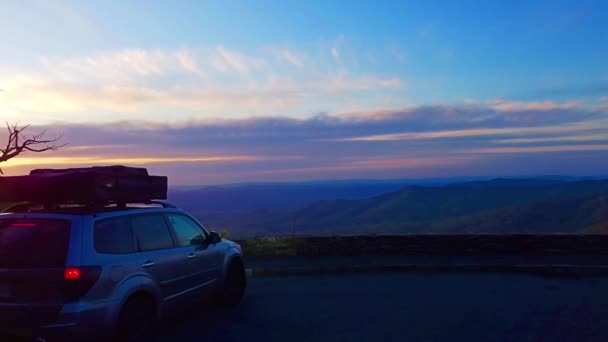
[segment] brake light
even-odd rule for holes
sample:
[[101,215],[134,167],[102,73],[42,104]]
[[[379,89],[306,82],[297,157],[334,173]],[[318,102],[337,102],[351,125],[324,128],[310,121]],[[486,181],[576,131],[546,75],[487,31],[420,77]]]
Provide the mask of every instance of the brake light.
[[64,276],[66,280],[73,280],[80,279],[81,273],[79,268],[75,267],[69,267],[71,268],[66,268],[65,271]]
[[66,267],[64,273],[64,302],[70,302],[77,301],[82,297],[95,285],[101,274],[101,267],[97,266],[80,266],[78,267]]
[[12,222],[11,227],[35,227],[38,225],[34,223],[13,223]]

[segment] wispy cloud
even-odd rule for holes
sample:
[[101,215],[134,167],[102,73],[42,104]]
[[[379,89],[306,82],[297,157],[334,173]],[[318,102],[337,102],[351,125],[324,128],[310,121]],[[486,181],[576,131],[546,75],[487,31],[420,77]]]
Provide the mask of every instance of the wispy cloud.
[[554,126],[528,127],[485,128],[480,128],[453,130],[418,132],[408,132],[383,134],[345,138],[327,139],[331,141],[354,142],[361,142],[413,140],[441,139],[460,138],[483,137],[492,137],[506,135],[550,134],[559,134],[594,130],[594,126],[587,124],[572,124],[574,125]]
[[[409,105],[405,94],[416,86],[396,74],[357,67],[344,38],[318,45],[315,51],[282,47],[266,47],[241,50],[225,45],[171,49],[131,49],[103,52],[77,57],[47,57],[31,69],[10,68],[3,78],[0,108],[5,120],[23,121],[24,116],[40,129],[46,128],[63,134],[70,146],[56,153],[42,156],[26,154],[5,165],[5,170],[11,174],[40,166],[107,164],[143,165],[162,170],[182,183],[237,181],[248,175],[260,180],[342,177],[383,177],[426,176],[473,171],[481,164],[491,171],[495,156],[537,153],[535,163],[541,163],[546,154],[573,153],[605,153],[603,142],[608,132],[608,111],[603,109],[605,99],[584,102],[576,99],[516,101],[499,98],[471,100],[463,104]],[[400,99],[386,105],[385,98]],[[389,55],[381,58],[393,60],[397,57]]]
[[378,89],[400,89],[404,86],[404,82],[398,78],[386,78],[370,75],[359,77],[350,75],[343,73],[339,73],[321,80],[316,84],[312,84],[313,89],[309,90],[321,89],[331,93],[343,93],[353,91],[360,91]]
[[299,167],[295,168],[291,167],[275,169],[261,170],[247,172],[248,174],[263,175],[294,174],[305,174],[321,172],[331,177],[335,177],[334,173],[346,172],[367,171],[395,169],[406,171],[458,165],[469,163],[478,158],[472,157],[456,157],[416,158],[374,159],[349,162],[339,161],[335,164],[331,165],[308,167]]
[[279,61],[284,61],[289,63],[297,67],[302,67],[305,65],[304,64],[301,57],[299,56],[294,52],[288,49],[282,49],[277,51],[277,57]]
[[202,77],[206,77],[207,76],[202,70],[196,58],[192,53],[187,50],[182,50],[177,53],[177,57],[183,68],[186,70]]
[[594,107],[595,110],[602,111],[608,111],[608,104],[600,104],[602,105],[598,105]]
[[260,69],[266,65],[266,61],[260,58],[251,57],[239,52],[226,49],[224,46],[221,45],[216,47],[215,51],[216,53],[210,58],[210,64],[219,71],[226,72],[234,71],[245,76],[249,76],[251,71],[255,69]]
[[[260,85],[255,89],[236,87],[217,88],[205,85],[189,87],[177,86],[161,89],[146,86],[126,85],[99,85],[95,86],[64,84],[33,80],[32,82],[15,87],[8,85],[8,95],[0,105],[0,109],[13,110],[24,112],[63,113],[81,111],[106,110],[115,112],[148,113],[147,117],[155,117],[150,115],[161,109],[165,111],[178,110],[199,110],[202,117],[215,117],[219,114],[228,113],[234,117],[240,117],[271,112],[289,111],[312,100],[329,101],[334,97],[377,89],[400,90],[404,83],[398,78],[383,78],[375,76],[355,76],[343,74],[337,74],[316,80],[299,83],[286,80],[277,80],[265,85]],[[89,121],[93,119],[106,122],[111,116],[99,116],[95,117],[79,116],[80,120],[73,121]],[[160,113],[159,118],[166,118]]]
[[536,153],[545,153],[568,152],[598,151],[608,151],[608,144],[583,144],[579,145],[568,145],[546,146],[515,147],[479,148],[459,151],[462,153],[468,153],[497,154],[513,154]]
[[163,50],[128,49],[124,50],[104,52],[82,57],[45,57],[41,58],[43,69],[39,72],[38,76],[65,82],[78,82],[83,79],[90,81],[105,81],[120,82],[140,80],[152,77],[158,77],[182,71],[192,72],[187,64],[182,63],[186,54],[191,60],[190,65],[193,59],[187,50],[173,51]]
[[493,140],[492,143],[503,144],[522,144],[541,143],[564,142],[587,142],[604,141],[608,141],[608,132],[603,134],[595,134],[573,135],[565,136],[547,137],[525,138],[502,139],[498,140]]
[[[378,91],[397,94],[405,91],[405,81],[394,75],[380,75],[370,72],[352,71],[343,66],[328,69],[321,61],[310,60],[305,64],[301,53],[287,49],[263,49],[244,52],[219,45],[213,48],[182,48],[177,50],[131,49],[98,53],[80,57],[47,57],[35,68],[28,70],[14,69],[5,76],[0,109],[7,118],[16,118],[27,114],[37,122],[48,122],[60,117],[68,121],[106,121],[118,118],[138,119],[144,117],[149,120],[166,121],[168,111],[172,120],[184,120],[191,117],[206,118],[230,117],[237,118],[262,115],[308,116],[312,113],[343,108],[350,98],[360,98]],[[373,105],[373,99],[365,101]]]
[[[6,165],[5,170],[11,174],[42,166],[110,164],[144,165],[169,175],[177,183],[239,181],[245,177],[249,180],[286,180],[361,177],[420,177],[476,173],[481,164],[487,172],[509,171],[496,158],[501,155],[536,155],[524,166],[537,170],[548,155],[590,153],[598,156],[608,151],[608,145],[600,143],[608,134],[607,115],[589,110],[584,107],[569,109],[524,110],[506,115],[492,107],[463,106],[411,107],[394,110],[376,110],[354,114],[322,114],[308,118],[268,117],[241,119],[190,120],[169,124],[152,121],[127,121],[108,124],[65,124],[46,127],[53,132],[62,133],[69,147],[58,152],[42,156],[26,154]],[[538,121],[511,120],[520,117],[539,116]],[[603,166],[596,166],[595,171],[600,172]],[[39,126],[32,130],[46,128]]]
[[337,63],[341,63],[340,51],[339,51],[337,47],[332,47],[330,51],[333,58]]
[[468,103],[480,103],[490,107],[498,111],[508,113],[512,112],[531,111],[550,111],[558,109],[564,110],[577,108],[584,104],[584,101],[578,100],[574,100],[563,102],[558,102],[549,100],[539,101],[515,101],[499,98],[494,99],[480,101],[469,100]]
[[120,157],[102,156],[82,156],[78,157],[74,156],[69,157],[65,156],[57,157],[38,156],[36,157],[22,157],[9,160],[5,165],[10,168],[20,166],[59,165],[57,166],[74,165],[114,165],[118,164],[139,165],[170,164],[204,163],[233,162],[250,162],[264,160],[262,157],[244,156],[184,156],[180,157],[170,156],[131,157],[125,156]]

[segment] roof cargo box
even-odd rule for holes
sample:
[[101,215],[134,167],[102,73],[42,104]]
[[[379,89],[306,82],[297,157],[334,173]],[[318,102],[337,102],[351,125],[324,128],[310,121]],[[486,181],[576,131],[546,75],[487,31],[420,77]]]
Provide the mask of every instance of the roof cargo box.
[[30,175],[60,174],[64,174],[69,173],[73,174],[76,173],[92,173],[112,175],[121,176],[149,176],[147,169],[143,168],[128,167],[124,166],[117,165],[115,166],[101,166],[85,168],[52,169],[37,169],[30,171]]
[[0,202],[64,203],[80,203],[84,204],[101,203],[138,203],[167,198],[167,177],[161,176],[150,176],[146,169],[121,166],[80,168],[66,169],[41,169],[32,171],[26,176],[0,177]]

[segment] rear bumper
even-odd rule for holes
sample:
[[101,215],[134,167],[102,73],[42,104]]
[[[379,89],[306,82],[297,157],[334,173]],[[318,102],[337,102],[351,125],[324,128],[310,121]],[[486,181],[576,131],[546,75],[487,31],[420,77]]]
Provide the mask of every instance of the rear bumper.
[[81,303],[71,303],[63,306],[59,312],[52,315],[44,311],[43,306],[23,306],[19,307],[0,305],[0,318],[11,317],[10,319],[0,319],[0,332],[9,335],[48,339],[59,338],[84,339],[88,337],[107,336],[111,335],[113,331],[113,324],[110,314],[113,305],[109,303],[101,305],[93,305]]

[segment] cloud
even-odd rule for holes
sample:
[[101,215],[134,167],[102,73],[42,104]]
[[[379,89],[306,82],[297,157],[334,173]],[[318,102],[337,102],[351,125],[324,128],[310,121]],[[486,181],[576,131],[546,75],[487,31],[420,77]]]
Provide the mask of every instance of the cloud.
[[[320,114],[309,118],[265,117],[238,119],[189,120],[170,123],[137,120],[100,124],[62,124],[32,127],[32,132],[47,128],[51,133],[62,134],[70,146],[52,154],[25,154],[2,167],[10,174],[21,173],[36,167],[106,164],[142,165],[167,175],[176,183],[259,181],[362,177],[373,178],[446,176],[456,174],[475,174],[482,165],[484,172],[504,172],[511,169],[495,158],[500,155],[514,156],[534,154],[538,157],[516,167],[518,171],[541,166],[548,156],[562,153],[591,154],[590,158],[601,158],[598,154],[608,150],[608,146],[597,142],[608,135],[607,115],[589,110],[584,106],[567,109],[557,106],[542,111],[523,109],[507,114],[490,107],[469,104],[462,106],[412,106],[402,109],[388,109],[354,113]],[[608,169],[596,162],[594,173]],[[537,120],[517,120],[537,116]],[[5,133],[0,131],[0,142]]]
[[[25,154],[5,165],[5,170],[13,174],[39,166],[83,165],[120,163],[145,166],[167,174],[178,183],[229,182],[244,180],[295,180],[334,177],[409,177],[474,173],[482,163],[486,170],[504,170],[492,157],[534,153],[539,158],[530,162],[530,167],[543,162],[549,154],[569,153],[598,155],[603,152],[602,137],[608,135],[608,115],[601,102],[583,102],[576,99],[521,101],[498,99],[471,100],[463,104],[403,105],[407,90],[416,86],[393,74],[352,66],[348,48],[339,40],[310,51],[273,48],[238,50],[223,46],[171,49],[128,49],[67,58],[57,56],[45,58],[36,67],[4,69],[0,108],[5,120],[33,122],[38,128],[62,133],[70,147],[49,155]],[[401,99],[396,105],[386,105],[385,98]]]
[[140,105],[153,105],[166,98],[167,94],[152,88],[132,86],[108,85],[90,86],[65,83],[53,83],[52,81],[36,80],[26,85],[22,85],[16,88],[10,86],[9,95],[4,103],[0,104],[0,108],[4,106],[24,112],[60,113],[82,111],[93,109],[133,112],[137,110]]
[[[177,86],[161,89],[149,86],[123,85],[77,85],[37,80],[27,84],[22,84],[16,87],[9,85],[9,96],[0,104],[0,108],[16,109],[22,112],[35,112],[60,113],[81,111],[104,110],[116,112],[141,113],[163,109],[168,111],[177,110],[200,110],[202,114],[214,114],[230,113],[234,116],[247,116],[252,114],[285,111],[306,103],[312,99],[329,101],[334,97],[379,89],[400,89],[404,83],[398,78],[383,78],[375,76],[355,76],[339,74],[322,79],[299,83],[282,80],[276,80],[266,85],[261,85],[256,88],[217,88],[209,86]],[[90,117],[81,117],[81,119],[90,120]]]
[[37,67],[24,70],[17,68],[11,69],[3,79],[0,110],[9,120],[27,115],[35,122],[70,121],[111,121],[120,118],[166,121],[168,112],[170,120],[185,120],[192,117],[207,118],[282,115],[303,117],[315,112],[336,110],[352,103],[352,99],[365,98],[369,105],[373,105],[375,93],[380,92],[397,95],[405,91],[405,81],[394,75],[387,74],[379,75],[372,72],[354,72],[345,67],[329,68],[320,61],[308,60],[305,65],[301,56],[306,54],[286,49],[266,49],[242,52],[219,45],[213,48],[182,48],[177,50],[145,49],[130,49],[98,53],[79,57],[45,57]]
[[564,142],[585,142],[604,141],[608,141],[608,134],[583,134],[581,135],[577,135],[557,136],[547,137],[525,138],[517,138],[509,139],[493,140],[492,143],[503,144],[522,144],[541,143]]
[[301,57],[297,55],[296,54],[296,53],[288,49],[284,49],[277,51],[277,56],[278,60],[287,62],[295,66],[300,68],[304,66],[304,64]]
[[386,78],[368,75],[360,77],[354,77],[343,73],[339,73],[322,80],[312,85],[314,89],[320,89],[332,93],[342,93],[354,91],[361,91],[377,89],[399,89],[403,87],[404,83],[401,79],[394,77]]
[[548,134],[553,134],[568,133],[580,131],[591,131],[594,127],[587,124],[573,124],[575,125],[553,126],[529,127],[484,128],[479,128],[452,130],[421,132],[408,132],[384,134],[344,138],[329,139],[330,141],[357,142],[389,141],[412,140],[443,139],[481,137],[492,137],[506,135]]
[[192,72],[183,62],[185,57],[190,59],[189,64],[193,64],[193,59],[187,50],[176,51],[135,49],[127,49],[125,50],[113,51],[94,54],[89,56],[64,58],[60,57],[45,57],[41,58],[43,68],[38,76],[42,76],[64,82],[77,82],[83,78],[89,81],[104,81],[123,82],[158,77],[183,70]]
[[608,104],[602,104],[598,105],[593,107],[593,108],[598,111],[608,111]]
[[506,101],[502,101],[494,105],[494,108],[499,111],[508,112],[512,112],[526,110],[546,111],[550,110],[559,109],[571,109],[575,108],[582,103],[579,101],[571,101],[564,103],[557,103],[553,101],[531,102],[520,102]]
[[544,87],[532,92],[532,95],[545,97],[550,96],[584,97],[601,96],[608,93],[608,80],[598,80],[591,82],[585,83],[561,85],[556,86]]
[[397,120],[409,122],[409,131],[419,131],[437,127],[448,128],[468,128],[474,124],[477,128],[482,126],[498,128],[528,126],[555,125],[572,122],[582,122],[603,117],[605,115],[592,110],[577,102],[558,103],[541,109],[533,103],[529,106],[523,102],[507,111],[502,107],[495,105],[505,103],[501,100],[470,100],[464,105],[411,106],[400,109],[384,109],[342,113],[341,117],[354,120],[388,121]]
[[173,164],[200,163],[237,162],[250,162],[264,160],[264,158],[249,156],[184,156],[180,157],[172,156],[152,156],[148,157],[130,156],[115,157],[98,155],[100,156],[76,156],[50,157],[44,156],[15,158],[6,162],[6,167],[27,166],[52,165],[59,166],[88,165],[112,165],[121,164],[136,165]]
[[206,77],[206,75],[201,69],[198,62],[194,56],[187,50],[182,50],[177,53],[177,57],[183,68],[186,70],[202,77]]
[[337,63],[341,63],[341,59],[339,49],[335,47],[332,47],[330,51],[332,56]]
[[[558,109],[573,109],[581,106],[585,101],[574,100],[563,102],[559,102],[547,100],[541,101],[513,101],[500,98],[481,101],[481,103],[497,110],[495,111],[510,113],[510,112],[533,111],[550,111]],[[468,101],[475,103],[475,101]]]
[[265,61],[259,58],[254,58],[238,52],[229,50],[220,44],[215,50],[216,54],[212,56],[210,61],[211,65],[217,69],[218,71],[225,72],[235,71],[244,76],[249,76],[252,70],[262,68],[266,63]]
[[480,148],[460,151],[463,153],[468,153],[499,154],[512,154],[535,153],[544,153],[567,152],[603,151],[608,151],[608,144],[583,144],[579,145],[568,145],[546,146],[516,147]]
[[312,167],[286,168],[252,171],[248,171],[247,174],[262,175],[297,174],[306,174],[320,172],[330,175],[336,173],[359,171],[368,171],[394,169],[407,170],[426,168],[432,168],[465,164],[477,159],[474,157],[454,157],[426,158],[422,157],[420,158],[370,159],[370,160],[346,162],[340,161],[338,164]]

